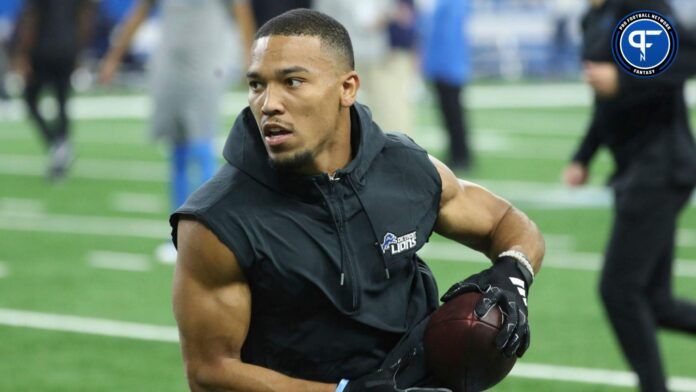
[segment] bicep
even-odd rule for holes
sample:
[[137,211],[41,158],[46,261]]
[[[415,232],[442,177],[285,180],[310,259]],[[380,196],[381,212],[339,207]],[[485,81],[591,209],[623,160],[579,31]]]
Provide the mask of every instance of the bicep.
[[442,194],[438,216],[436,223],[435,231],[444,236],[479,250],[485,250],[488,246],[487,242],[501,220],[511,207],[507,201],[493,194],[486,189],[474,183],[458,179],[450,169],[436,159],[431,157],[431,159],[435,165],[442,181]]
[[175,317],[179,328],[182,350],[188,369],[212,369],[222,366],[225,361],[240,359],[241,348],[248,332],[251,308],[251,293],[234,254],[227,248],[206,228],[198,222],[190,220],[180,220],[178,230],[178,246],[179,250],[173,288],[173,304]]

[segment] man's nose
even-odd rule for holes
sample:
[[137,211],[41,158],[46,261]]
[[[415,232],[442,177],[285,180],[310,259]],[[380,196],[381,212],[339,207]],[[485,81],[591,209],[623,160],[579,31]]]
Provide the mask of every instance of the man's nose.
[[284,109],[281,100],[280,93],[277,89],[277,87],[273,87],[269,85],[266,89],[264,93],[265,95],[263,101],[262,109],[262,113],[268,116],[270,116],[282,113]]

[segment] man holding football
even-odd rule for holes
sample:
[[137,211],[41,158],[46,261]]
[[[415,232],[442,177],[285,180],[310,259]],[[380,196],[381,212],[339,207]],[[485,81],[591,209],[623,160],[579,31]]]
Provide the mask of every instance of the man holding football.
[[527,293],[544,255],[544,241],[535,224],[504,200],[477,185],[456,178],[452,171],[402,134],[384,134],[371,119],[370,110],[355,101],[361,80],[353,68],[352,46],[346,30],[332,18],[311,10],[293,10],[268,21],[256,34],[248,73],[249,105],[236,119],[223,153],[228,163],[171,216],[174,238],[179,250],[174,282],[174,307],[190,389],[194,391],[353,391],[442,390],[426,369],[421,339],[429,316],[438,306],[437,289],[429,269],[416,254],[434,231],[483,253],[494,262],[491,267],[454,285],[442,298],[446,301],[464,292],[478,291],[484,294],[475,311],[480,317],[497,304],[507,316],[495,343],[506,356],[522,355],[528,347]]

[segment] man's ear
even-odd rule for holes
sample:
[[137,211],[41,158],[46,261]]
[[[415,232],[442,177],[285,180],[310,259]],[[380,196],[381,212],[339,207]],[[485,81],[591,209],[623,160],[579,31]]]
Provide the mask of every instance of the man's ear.
[[340,101],[341,106],[346,107],[350,107],[355,103],[357,95],[360,85],[360,79],[357,73],[353,70],[342,76],[341,92]]

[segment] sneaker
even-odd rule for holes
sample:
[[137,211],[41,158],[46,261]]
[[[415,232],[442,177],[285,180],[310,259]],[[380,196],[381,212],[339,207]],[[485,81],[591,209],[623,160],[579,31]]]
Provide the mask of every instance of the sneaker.
[[177,251],[175,247],[172,243],[168,241],[158,246],[155,250],[155,257],[158,262],[165,264],[175,264],[177,257]]
[[48,172],[49,178],[52,180],[59,180],[65,177],[68,169],[72,163],[74,159],[73,149],[71,143],[66,139],[56,141],[49,149],[50,161]]

